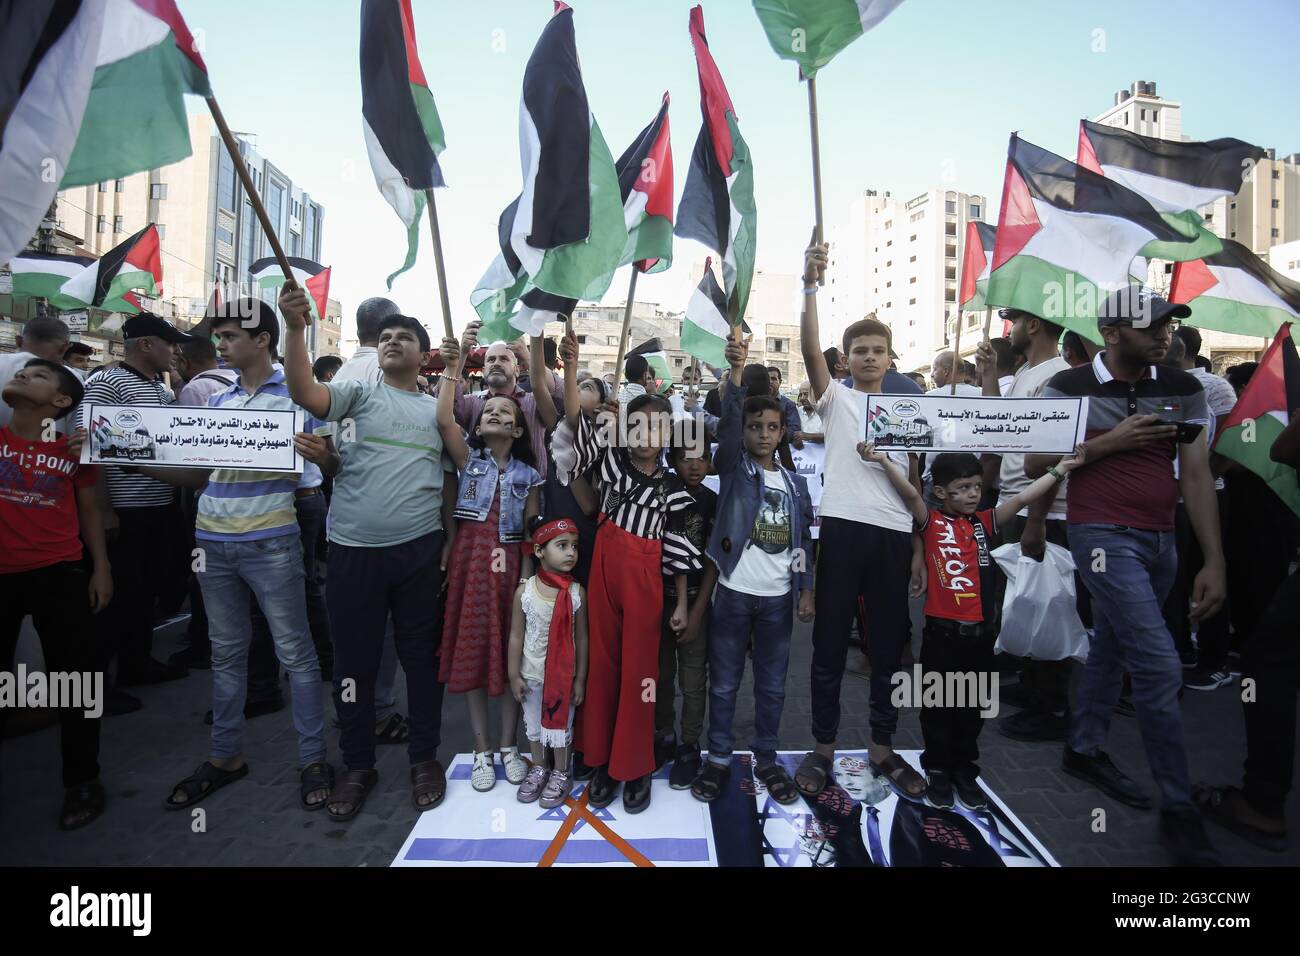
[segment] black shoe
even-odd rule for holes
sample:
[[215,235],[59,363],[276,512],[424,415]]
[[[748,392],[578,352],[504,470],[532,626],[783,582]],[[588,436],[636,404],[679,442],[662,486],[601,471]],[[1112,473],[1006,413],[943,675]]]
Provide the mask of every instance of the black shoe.
[[127,714],[140,710],[143,706],[143,702],[138,698],[115,688],[108,690],[105,696],[105,710],[109,715],[116,716]]
[[625,783],[623,789],[623,803],[624,811],[629,814],[640,813],[650,805],[652,775],[647,775]]
[[978,783],[975,775],[967,773],[960,773],[953,776],[952,782],[957,801],[966,808],[975,811],[988,809],[989,805],[988,797]]
[[669,788],[676,790],[686,790],[691,788],[692,784],[702,765],[701,753],[697,745],[684,744],[678,749],[669,778]]
[[675,757],[678,748],[675,736],[669,735],[664,737],[656,736],[654,743],[654,755],[656,767],[656,772],[661,769],[671,760]]
[[171,663],[166,664],[149,657],[143,665],[122,670],[118,675],[117,684],[122,687],[157,684],[182,679],[188,675],[188,669],[183,664]]
[[1126,695],[1120,697],[1115,708],[1115,714],[1122,716],[1133,718],[1137,716],[1136,709],[1131,696]]
[[580,752],[574,751],[571,756],[572,774],[572,778],[576,781],[590,780],[595,772],[595,768],[585,763],[583,756]]
[[927,803],[933,807],[941,809],[952,809],[954,805],[954,794],[952,784],[947,773],[939,770],[932,770],[927,773],[928,786],[924,798]]
[[609,806],[613,801],[617,792],[619,784],[609,776],[606,767],[597,767],[594,772],[587,790],[589,796],[588,805],[598,809]]
[[1121,802],[1139,809],[1149,809],[1152,802],[1135,781],[1118,769],[1108,755],[1100,751],[1093,757],[1075,752],[1067,745],[1064,749],[1062,768],[1065,773],[1090,783]]
[[1222,860],[1208,839],[1200,814],[1194,810],[1176,812],[1162,811],[1161,816],[1161,838],[1170,854],[1173,864],[1177,866],[1196,867],[1222,866]]
[[183,668],[206,670],[211,668],[211,658],[209,653],[196,651],[187,647],[170,655],[167,662],[168,668],[185,667]]
[[1064,742],[1068,726],[1068,719],[1066,715],[1056,715],[1042,711],[1028,709],[1004,718],[998,722],[998,729],[1001,734],[1014,740],[1036,742],[1046,741]]
[[1193,648],[1188,648],[1178,651],[1183,670],[1188,671],[1193,670],[1197,668],[1197,651]]

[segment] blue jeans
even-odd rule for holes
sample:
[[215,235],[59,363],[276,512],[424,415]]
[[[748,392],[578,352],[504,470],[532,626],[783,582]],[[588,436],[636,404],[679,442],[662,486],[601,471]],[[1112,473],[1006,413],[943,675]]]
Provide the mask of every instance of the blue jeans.
[[205,553],[205,569],[198,574],[208,616],[212,655],[213,697],[212,757],[227,758],[241,754],[251,632],[249,596],[250,589],[268,620],[278,659],[289,675],[294,724],[299,736],[299,757],[304,765],[325,759],[324,712],[319,662],[307,622],[302,547],[296,526],[286,535],[251,541],[199,541]]
[[793,616],[792,596],[788,593],[778,597],[757,597],[732,590],[719,583],[713,599],[709,638],[709,703],[708,760],[725,765],[729,764],[734,745],[733,728],[736,700],[752,638],[753,694],[755,707],[754,734],[751,745],[758,765],[768,765],[775,761],[788,667]]
[[1180,659],[1161,612],[1178,570],[1174,532],[1152,531],[1103,524],[1069,524],[1069,543],[1076,565],[1093,600],[1095,631],[1079,687],[1070,736],[1070,747],[1079,754],[1095,755],[1103,746],[1120,693],[1125,669],[1130,675],[1137,717],[1151,771],[1160,791],[1162,810],[1191,809],[1190,780],[1178,694],[1183,677]]

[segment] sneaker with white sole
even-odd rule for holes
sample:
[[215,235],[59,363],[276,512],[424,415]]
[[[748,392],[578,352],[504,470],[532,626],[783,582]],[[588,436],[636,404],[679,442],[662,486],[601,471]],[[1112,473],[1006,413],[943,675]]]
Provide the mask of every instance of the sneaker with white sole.
[[522,803],[531,803],[536,801],[541,797],[548,782],[548,772],[546,767],[540,764],[534,764],[528,771],[524,781],[517,791],[517,800]]
[[540,806],[544,809],[552,809],[562,804],[571,793],[574,782],[568,773],[556,770],[551,772],[541,795]]
[[490,791],[496,784],[496,774],[493,756],[492,752],[475,752],[474,761],[471,777],[471,784],[476,791],[483,792]]
[[518,746],[500,749],[500,754],[504,767],[507,781],[512,785],[521,785],[528,773],[529,764],[520,756]]
[[1231,684],[1234,680],[1227,670],[1204,671],[1199,669],[1186,674],[1182,685],[1188,690],[1203,691],[1212,691]]

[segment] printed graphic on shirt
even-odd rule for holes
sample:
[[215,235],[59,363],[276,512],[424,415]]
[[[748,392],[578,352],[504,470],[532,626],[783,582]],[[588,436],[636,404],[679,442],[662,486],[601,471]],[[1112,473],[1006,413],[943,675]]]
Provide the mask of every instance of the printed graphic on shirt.
[[925,614],[945,618],[980,622],[983,618],[981,604],[981,570],[988,571],[991,565],[985,520],[991,521],[991,512],[982,512],[969,518],[954,518],[933,510],[923,532],[926,560],[931,574],[925,607]]
[[0,444],[0,499],[28,507],[43,508],[56,508],[62,503],[66,489],[66,483],[78,470],[78,463],[63,454],[53,455],[12,447],[6,442]]
[[780,554],[790,549],[790,496],[784,489],[765,487],[763,491],[762,503],[757,514],[751,538],[754,544],[768,554]]

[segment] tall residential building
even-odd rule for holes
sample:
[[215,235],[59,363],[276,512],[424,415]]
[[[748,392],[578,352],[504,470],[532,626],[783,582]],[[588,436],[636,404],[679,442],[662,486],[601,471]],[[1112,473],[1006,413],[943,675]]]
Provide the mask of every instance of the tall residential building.
[[[820,295],[822,346],[837,345],[847,326],[871,313],[891,328],[900,371],[928,369],[934,355],[948,346],[956,324],[959,273],[968,221],[984,219],[988,207],[986,197],[954,190],[932,189],[904,202],[893,198],[890,193],[867,189],[849,208],[845,217],[830,233],[830,264],[827,290]],[[983,316],[970,315],[966,321],[979,323]]]
[[[611,305],[580,303],[574,310],[572,318],[574,332],[580,346],[580,365],[599,377],[612,374],[616,366],[619,333],[621,329],[625,310],[625,303]],[[659,338],[667,356],[669,368],[676,380],[683,369],[690,364],[691,358],[680,350],[680,314],[662,310],[657,303],[635,300],[632,308],[627,349],[631,350],[651,338]],[[566,332],[563,323],[551,323],[545,329],[545,335],[557,340]]]
[[341,355],[342,325],[342,314],[341,303],[336,299],[328,298],[325,313],[315,339],[316,343],[315,354],[317,358],[328,355]]

